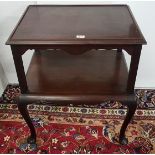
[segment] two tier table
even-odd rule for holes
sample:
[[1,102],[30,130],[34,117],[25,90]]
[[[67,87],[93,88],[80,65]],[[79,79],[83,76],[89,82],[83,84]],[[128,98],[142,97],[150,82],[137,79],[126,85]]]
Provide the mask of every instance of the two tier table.
[[[120,131],[120,135],[119,140],[121,144],[127,144],[127,139],[125,136],[125,131],[131,119],[135,112],[137,104],[134,93],[134,88],[142,45],[147,43],[146,42],[128,6],[126,5],[30,5],[28,7],[10,36],[6,44],[11,46],[13,58],[21,91],[21,95],[17,98],[17,104],[20,112],[30,129],[31,134],[27,141],[30,143],[36,143],[36,134],[35,129],[31,121],[27,108],[27,104],[53,104],[58,106],[63,105],[67,106],[70,104],[78,105],[76,104],[99,104],[106,101],[117,101],[128,107],[126,117]],[[34,49],[34,53],[26,75],[25,75],[22,56],[25,52],[29,52]],[[130,67],[128,72],[124,56],[124,51],[128,53],[131,57]]]

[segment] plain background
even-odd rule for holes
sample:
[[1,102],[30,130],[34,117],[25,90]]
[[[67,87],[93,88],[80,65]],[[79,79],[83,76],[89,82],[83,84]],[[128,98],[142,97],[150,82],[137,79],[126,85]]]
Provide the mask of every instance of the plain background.
[[[147,45],[144,45],[142,51],[138,72],[136,83],[136,87],[139,88],[155,88],[155,32],[155,2],[151,1],[142,1],[144,2],[138,1],[134,1],[130,2],[124,1],[109,1],[97,0],[99,1],[91,0],[83,0],[79,1],[73,0],[68,1],[64,0],[58,1],[60,0],[54,1],[55,0],[51,1],[19,1],[9,2],[5,1],[5,2],[0,1],[0,94],[1,94],[8,83],[18,83],[16,73],[12,56],[11,51],[9,46],[5,45],[5,43],[13,29],[14,28],[25,9],[29,4],[85,4],[128,4],[130,7],[142,32],[144,36],[147,41]],[[30,62],[33,51],[30,51],[25,53],[23,57],[25,68],[25,73],[27,70],[28,66]],[[126,60],[129,67],[130,60],[130,56],[128,56],[125,52]]]

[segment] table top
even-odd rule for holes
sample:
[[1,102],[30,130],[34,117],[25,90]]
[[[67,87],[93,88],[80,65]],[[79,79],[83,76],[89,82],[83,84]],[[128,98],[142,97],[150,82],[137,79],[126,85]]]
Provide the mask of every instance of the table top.
[[26,10],[12,33],[9,38],[6,44],[13,45],[38,45],[69,44],[115,44],[145,44],[146,42],[132,14],[130,8],[126,5],[30,5]]

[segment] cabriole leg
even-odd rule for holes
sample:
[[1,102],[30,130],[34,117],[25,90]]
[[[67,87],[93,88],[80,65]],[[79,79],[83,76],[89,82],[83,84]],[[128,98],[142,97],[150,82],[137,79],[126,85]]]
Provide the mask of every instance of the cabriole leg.
[[17,101],[17,105],[20,112],[20,113],[24,119],[28,126],[30,130],[31,135],[28,137],[27,142],[27,143],[32,144],[36,143],[36,132],[33,124],[29,115],[27,108],[27,103],[23,101],[18,99]]
[[137,106],[137,102],[135,101],[136,102],[131,102],[125,105],[127,105],[127,112],[126,117],[123,123],[120,131],[119,142],[119,143],[123,145],[128,144],[128,141],[126,137],[125,138],[125,133],[126,129],[132,118],[136,110]]

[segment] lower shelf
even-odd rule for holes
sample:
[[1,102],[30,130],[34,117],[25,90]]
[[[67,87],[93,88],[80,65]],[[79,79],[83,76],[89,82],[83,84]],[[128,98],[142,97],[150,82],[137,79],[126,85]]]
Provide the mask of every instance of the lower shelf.
[[28,86],[30,93],[36,94],[40,94],[45,95],[43,94],[54,95],[96,95],[111,94],[109,95],[125,94],[126,90],[128,74],[127,68],[125,60],[123,53],[119,52],[115,50],[92,50],[80,55],[71,55],[63,51],[59,50],[45,50],[47,51],[35,52],[33,56],[26,76],[27,80]]

